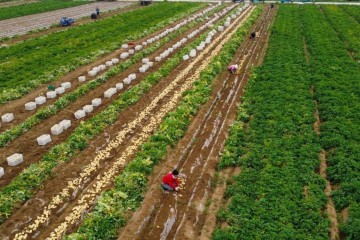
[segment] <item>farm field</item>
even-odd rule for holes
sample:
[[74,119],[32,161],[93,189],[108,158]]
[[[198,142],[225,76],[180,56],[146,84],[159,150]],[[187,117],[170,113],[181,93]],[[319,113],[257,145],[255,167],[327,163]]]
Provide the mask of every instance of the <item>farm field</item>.
[[40,0],[42,1],[21,4],[21,5],[5,7],[0,8],[0,20],[8,19],[13,18],[34,14],[51,11],[59,9],[73,7],[81,5],[90,3],[91,2],[82,1],[62,0],[58,1],[50,0]]
[[[340,15],[343,8],[332,6],[284,6],[279,9],[264,63],[255,73],[248,86],[243,103],[240,107],[237,121],[234,125],[219,165],[222,169],[228,166],[239,166],[241,170],[225,193],[226,198],[230,201],[229,205],[219,213],[218,220],[228,227],[216,229],[213,239],[250,239],[275,237],[279,239],[359,239],[359,195],[356,186],[359,180],[358,159],[359,139],[357,135],[360,125],[357,119],[359,104],[359,66],[354,60],[352,50],[347,46],[358,43],[359,39],[344,37],[340,32],[355,33],[358,25],[353,25],[351,30],[347,27],[341,28],[340,24],[349,23],[347,15]],[[337,23],[331,18],[336,18]]]
[[[123,72],[121,76],[114,78],[112,83],[108,83],[109,85],[103,89],[99,89],[100,96],[103,95],[104,91],[107,88],[111,86],[115,86],[117,82],[121,81],[132,72],[136,71],[137,73],[136,80],[133,84],[140,81],[140,84],[139,86],[133,87],[117,101],[112,104],[108,109],[102,112],[98,117],[94,117],[91,123],[85,127],[84,122],[77,131],[75,129],[76,134],[72,137],[70,137],[67,146],[63,144],[58,146],[62,149],[61,152],[64,153],[64,147],[72,149],[67,156],[54,156],[53,154],[57,155],[59,148],[56,151],[55,149],[50,151],[50,155],[44,156],[44,161],[41,161],[40,164],[33,164],[29,169],[24,171],[16,180],[7,179],[13,181],[4,188],[1,197],[4,201],[3,209],[4,217],[11,208],[11,204],[24,198],[28,198],[31,194],[31,191],[29,183],[35,187],[46,177],[54,166],[64,157],[68,159],[72,157],[76,151],[76,149],[82,150],[88,145],[87,141],[90,137],[89,133],[90,134],[99,134],[103,130],[105,126],[114,122],[117,118],[117,111],[121,111],[128,105],[132,103],[136,102],[143,93],[148,91],[151,86],[153,85],[163,77],[168,75],[172,69],[182,61],[182,58],[185,53],[190,51],[190,47],[186,47],[180,54],[175,55],[175,57],[166,62],[165,66],[157,70],[159,66],[156,65],[163,63],[153,63],[152,70],[148,70],[153,73],[149,76],[143,81],[140,80],[148,74],[142,75],[141,73],[137,72],[139,67],[141,66],[141,63],[134,66],[127,72]],[[194,20],[198,19],[200,15],[198,14],[185,22],[182,21],[182,25],[190,24],[191,28],[185,31],[184,35],[179,36],[174,40],[169,42],[171,39],[171,37],[176,37],[177,34],[181,33],[182,30],[176,22],[172,24],[172,28],[176,28],[179,30],[170,35],[169,29],[164,32],[170,36],[163,39],[157,43],[151,48],[149,50],[153,51],[162,44],[166,43],[168,47],[164,47],[151,56],[151,59],[160,54],[161,57],[164,54],[164,59],[168,55],[170,50],[164,53],[160,53],[171,46],[172,46],[176,43],[179,43],[173,47],[177,49],[179,45],[192,41],[192,35],[197,34],[201,31],[206,30],[205,26],[201,26],[205,23],[200,24]],[[225,7],[221,6],[213,6],[207,7],[209,13],[203,12],[210,15],[210,19],[201,18],[200,23],[203,21],[209,22],[209,24],[215,21],[219,21],[219,17],[214,15],[214,11],[218,12]],[[129,59],[117,68],[110,70],[109,75],[105,77],[99,77],[97,83],[100,83],[110,77],[118,73],[115,71],[120,71],[125,69],[133,64]],[[123,118],[124,122],[121,124],[117,121],[117,127],[120,127],[127,122],[133,117],[137,116],[136,112],[132,109],[122,115],[130,118]],[[97,95],[93,94],[88,96],[88,100],[85,100],[85,102],[79,103],[80,108],[89,103]],[[146,56],[141,54],[150,54],[147,52],[141,53],[141,51],[137,54],[133,54],[137,63],[142,58]],[[29,191],[24,192],[24,195],[20,194],[17,192],[10,193],[14,190],[24,189],[25,185]],[[89,170],[85,170],[91,174],[96,174],[94,166],[89,165]],[[99,110],[104,109],[109,102],[107,104],[105,98],[102,104],[99,108]],[[159,38],[151,37],[148,45]],[[144,118],[150,113],[145,114],[139,121],[145,121],[148,119]],[[46,150],[49,150],[50,146],[44,149],[38,148],[41,152],[46,152]],[[154,90],[151,95],[158,95],[159,90]],[[20,170],[28,165],[28,163],[24,162],[24,166],[19,165]],[[12,174],[10,168],[5,171],[8,175],[8,176]],[[68,134],[64,132],[63,136],[59,136],[64,140]],[[195,8],[197,6],[203,8],[207,5],[194,5]],[[90,155],[85,154],[89,162],[91,159]],[[53,194],[59,193],[59,189],[55,190],[54,188]],[[201,29],[194,32],[194,26]],[[80,121],[74,121],[72,120],[72,124],[80,123]],[[156,111],[158,107],[155,109],[151,109],[156,106],[156,105],[149,109],[152,111]],[[53,159],[51,164],[49,165],[49,157]],[[227,10],[225,11],[229,11],[233,9],[235,5]],[[116,55],[118,56],[122,54],[120,50]],[[203,36],[201,41],[205,41],[205,36]],[[67,173],[71,173],[73,171],[66,170]],[[38,175],[41,171],[45,175]],[[183,37],[188,35],[189,40]],[[125,83],[124,90],[128,88]],[[179,4],[175,6],[179,10]],[[197,40],[197,44],[199,44],[201,40]],[[2,179],[6,180],[6,174]],[[188,15],[185,11],[183,16]],[[62,175],[60,180],[65,179]],[[63,186],[58,185],[61,189],[61,187],[67,187],[63,185]],[[181,94],[176,96],[178,99],[181,95]],[[98,109],[94,109],[94,115],[97,110]],[[30,182],[24,181],[26,179],[30,180]],[[53,183],[52,188],[57,185]],[[64,116],[59,115],[57,116],[63,118]],[[84,161],[81,165],[87,164]],[[88,113],[89,117],[91,117],[91,113]],[[130,127],[129,127],[128,131],[132,131]],[[169,89],[170,93],[174,90]],[[71,113],[70,115],[73,120],[73,116]],[[95,81],[89,81],[90,84]],[[28,158],[36,161],[34,158]],[[18,175],[15,172],[13,176]],[[87,178],[84,174],[84,180]],[[176,86],[177,85],[172,85],[172,88]],[[53,136],[54,142],[56,137]],[[36,208],[32,208],[30,209],[36,210]],[[191,24],[196,24],[192,27]],[[41,157],[41,155],[36,154],[36,155]],[[13,168],[14,172],[17,169]],[[86,159],[81,158],[82,161]],[[48,190],[47,193],[51,194]],[[190,6],[187,3],[186,6]],[[180,43],[179,40],[183,40]],[[192,47],[195,47],[194,43]],[[167,81],[171,81],[171,77],[170,79]],[[7,147],[3,148],[7,150]],[[225,21],[225,19],[220,21]],[[96,126],[95,128],[91,126]],[[65,131],[70,133],[68,128],[69,131]],[[11,223],[11,220],[8,221]],[[146,102],[146,100],[142,100]],[[145,107],[146,105],[143,103]],[[98,159],[102,161],[102,159]],[[78,165],[80,168],[80,164]],[[78,169],[79,171],[82,169]],[[8,234],[4,234],[5,236]],[[159,101],[160,99],[156,100]]]
[[[0,49],[0,117],[0,239],[285,239],[359,239],[360,208],[359,187],[359,75],[359,26],[354,9],[348,6],[282,5],[217,3],[184,3],[164,2],[138,8],[58,32],[47,33]],[[180,171],[181,189],[178,193],[164,192],[160,186],[161,178],[175,167]],[[235,62],[239,67],[235,74],[228,73],[227,67]],[[250,32],[256,32],[256,38],[249,38]]]
[[[79,6],[62,9],[51,11],[47,10],[42,13],[33,14],[14,18],[5,19],[0,21],[0,38],[7,39],[5,38],[20,36],[29,32],[30,31],[36,31],[40,29],[48,28],[54,25],[58,25],[61,17],[65,16],[70,17],[75,19],[75,21],[80,18],[86,17],[90,17],[90,14],[94,12],[96,7],[100,8],[102,12],[113,10],[127,6],[131,5],[131,2],[92,2],[92,3],[80,1],[75,1],[72,3],[76,3],[81,6]],[[0,12],[4,12],[0,16],[4,16],[11,15],[14,13],[14,10],[6,8],[0,8]],[[30,5],[25,5],[16,6],[17,8],[26,9],[31,9]],[[55,5],[63,6],[57,1],[53,1]],[[39,3],[42,4],[48,4],[46,3]],[[8,7],[11,8],[16,8],[14,7]]]
[[[41,84],[53,81],[77,67],[93,61],[97,58],[104,54],[115,50],[120,47],[121,43],[125,41],[130,41],[143,36],[157,28],[161,21],[167,19],[171,22],[171,17],[176,14],[191,8],[194,4],[180,5],[177,9],[175,4],[164,4],[162,8],[152,6],[123,14],[107,19],[69,29],[67,31],[57,32],[41,38],[37,38],[4,48],[0,49],[2,67],[2,71],[0,76],[1,86],[3,90],[0,94],[0,103],[19,98]],[[148,26],[145,21],[148,17],[152,18],[163,10],[167,13],[153,21],[153,27],[146,31],[145,30]],[[46,51],[32,51],[33,48],[42,49],[46,49]],[[68,44],[59,44],[66,39]],[[122,29],[121,33],[115,30],[120,28]],[[148,11],[148,15],[142,14]],[[24,57],[18,58],[19,54]],[[128,23],[133,22],[133,26]],[[89,32],[93,34],[85,34]]]

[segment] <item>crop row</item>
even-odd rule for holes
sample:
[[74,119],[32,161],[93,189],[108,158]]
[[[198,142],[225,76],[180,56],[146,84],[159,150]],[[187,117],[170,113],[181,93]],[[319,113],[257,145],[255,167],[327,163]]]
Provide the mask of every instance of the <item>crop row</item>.
[[54,115],[81,97],[85,95],[107,81],[111,77],[112,77],[129,68],[130,67],[142,58],[148,55],[158,49],[169,41],[188,29],[200,21],[202,21],[202,18],[194,23],[192,23],[188,26],[183,27],[172,34],[164,40],[133,55],[130,59],[120,63],[118,66],[112,68],[107,72],[101,76],[93,80],[86,83],[78,88],[72,92],[68,93],[61,97],[55,102],[51,105],[43,108],[38,111],[32,116],[29,117],[24,121],[18,125],[16,125],[0,134],[0,147],[3,147],[11,141],[19,137],[23,134],[31,129],[40,123],[44,120]]
[[354,56],[355,61],[360,61],[360,26],[358,22],[353,18],[346,14],[343,9],[335,5],[330,5],[328,6],[322,6],[321,8],[327,19],[331,24],[331,26],[335,29],[339,36],[345,43],[350,54]]
[[233,36],[230,41],[225,44],[220,54],[216,56],[208,66],[208,68],[200,73],[200,78],[196,80],[192,89],[186,92],[175,110],[167,114],[162,123],[154,135],[146,142],[142,145],[141,150],[116,179],[115,188],[109,190],[102,194],[95,207],[94,211],[90,214],[86,216],[84,224],[80,228],[77,233],[68,236],[68,239],[95,239],[99,238],[108,239],[114,239],[117,235],[117,229],[123,226],[126,222],[126,215],[138,208],[143,198],[143,195],[147,188],[147,177],[152,171],[153,167],[163,159],[169,146],[174,146],[184,134],[193,117],[198,111],[201,105],[205,103],[211,93],[211,83],[216,76],[226,69],[227,65],[232,58],[237,48],[244,38],[247,31],[260,13],[259,7],[246,22],[237,31]]
[[78,1],[68,0],[64,1],[52,0],[41,0],[43,1],[27,4],[23,4],[21,5],[8,7],[4,8],[0,8],[0,20],[3,20],[22,16],[45,12],[60,9],[77,6],[87,4],[91,2],[87,1]]
[[98,114],[88,121],[80,125],[69,137],[65,142],[51,149],[49,153],[45,154],[40,163],[32,165],[27,169],[17,178],[1,190],[0,202],[2,202],[0,212],[3,221],[11,211],[12,207],[15,202],[22,201],[32,196],[32,189],[36,188],[45,181],[46,177],[50,174],[51,170],[59,163],[69,161],[81,150],[85,149],[91,139],[102,131],[107,126],[116,121],[118,115],[123,109],[139,100],[142,95],[150,90],[152,86],[156,84],[161,79],[169,74],[181,61],[184,54],[189,51],[189,47],[187,47],[171,58],[156,72],[143,79],[140,83],[126,92],[120,95],[118,99],[113,103],[104,111]]
[[[162,3],[147,8],[143,8],[121,14],[99,21],[94,22],[51,34],[43,37],[34,39],[0,49],[0,54],[2,69],[0,76],[0,85],[3,90],[0,94],[0,104],[20,97],[41,84],[53,81],[63,74],[75,69],[77,66],[81,66],[94,60],[98,57],[119,48],[123,43],[128,41],[138,39],[163,26],[165,21],[168,23],[178,16],[198,9],[204,6],[204,4],[190,3]],[[152,19],[152,27],[149,28],[148,19]],[[65,40],[67,44],[62,44]]]
[[[338,25],[326,18],[328,9],[324,15],[317,7],[309,7],[301,11],[304,19],[308,20],[304,22],[305,28],[305,36],[308,45],[312,79],[315,89],[315,94],[318,101],[320,120],[321,118],[321,146],[326,150],[326,154],[328,166],[327,171],[327,175],[333,186],[332,196],[338,213],[338,217],[341,223],[341,236],[347,239],[360,239],[360,173],[359,169],[360,159],[360,124],[359,120],[360,114],[360,81],[359,83],[360,70],[357,62],[354,62],[348,52],[346,47],[342,41],[342,36],[331,27],[335,25],[336,29]],[[349,39],[349,41],[359,41],[359,39]],[[348,211],[348,215],[343,214]]]
[[360,23],[360,8],[352,6],[347,6],[345,5],[340,7],[346,12],[359,23]]
[[[125,134],[130,131],[136,126],[139,125],[139,120],[147,116],[146,112],[155,107],[157,104],[154,99],[149,105],[135,120],[128,124],[128,127],[117,134],[116,138],[111,142],[107,148],[99,152],[96,158],[88,166],[84,167],[84,171],[79,175],[79,177],[69,182],[68,181],[69,186],[65,188],[56,196],[52,199],[47,208],[44,210],[42,215],[37,217],[37,220],[32,224],[22,233],[17,234],[17,237],[23,237],[25,233],[29,235],[29,231],[34,231],[39,224],[44,218],[48,218],[48,212],[68,198],[70,192],[87,177],[86,176],[90,173],[97,169],[99,165],[99,161],[108,155],[106,152],[119,145],[119,141],[123,141]],[[99,191],[99,187],[105,183],[109,180],[116,169],[119,168],[119,164],[122,164],[123,159],[119,157],[119,159],[113,162],[108,174],[105,174],[103,178],[101,179],[96,178],[96,185],[95,189],[87,188],[88,194],[90,196],[84,196],[79,200],[82,204],[76,207],[75,207],[74,211],[71,211],[71,216],[66,217],[65,222],[60,225],[53,233],[52,236],[54,237],[56,236],[66,229],[66,226],[77,218],[79,213],[83,207],[86,207],[88,203],[87,203],[82,200],[92,196],[94,192]],[[156,98],[158,102],[164,94],[177,85],[177,83],[183,74],[180,74],[176,79],[165,89],[170,89],[162,91]],[[184,53],[183,52],[179,58],[175,61],[181,60]],[[172,100],[168,102],[170,105],[176,103]],[[181,97],[181,92],[177,93],[177,98]],[[137,148],[131,147],[129,151],[131,152]],[[151,123],[157,117],[153,116],[151,119]],[[148,82],[146,87],[151,87]],[[162,109],[158,114],[163,114]],[[135,144],[139,142],[137,139],[134,143]],[[140,137],[145,137],[142,133]],[[152,130],[144,130],[147,132]],[[123,153],[126,154],[127,150]],[[146,126],[144,129],[148,129]],[[141,85],[144,81],[139,84]]]
[[325,184],[324,180],[317,174],[319,163],[320,142],[313,129],[315,105],[310,89],[312,82],[307,68],[302,31],[302,20],[297,6],[281,6],[278,11],[276,20],[273,26],[268,49],[263,65],[256,70],[245,91],[245,96],[242,103],[239,107],[237,120],[232,128],[219,164],[220,169],[229,166],[241,166],[241,173],[234,177],[234,183],[228,186],[225,196],[230,199],[230,203],[218,215],[218,221],[227,223],[227,227],[219,227],[213,235],[213,239],[328,239],[329,221],[322,211],[326,203],[326,197],[323,191]]

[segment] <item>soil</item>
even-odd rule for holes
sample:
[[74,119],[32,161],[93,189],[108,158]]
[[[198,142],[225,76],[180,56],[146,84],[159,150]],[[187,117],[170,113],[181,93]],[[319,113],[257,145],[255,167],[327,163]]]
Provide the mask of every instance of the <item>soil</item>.
[[[172,72],[170,76],[164,79],[138,102],[124,111],[119,116],[118,121],[104,131],[104,132],[91,142],[90,146],[77,157],[69,163],[60,164],[54,171],[54,175],[36,195],[24,204],[19,206],[19,210],[14,213],[0,228],[0,236],[11,237],[34,222],[34,220],[44,209],[46,204],[66,186],[68,181],[76,178],[86,165],[90,163],[99,150],[105,147],[109,141],[115,137],[117,132],[127,128],[127,124],[148,106],[150,100],[158,96],[174,79],[183,74],[184,70],[193,64],[192,69],[198,69],[205,57],[209,58],[212,54],[207,54],[202,59],[183,62]],[[41,225],[39,229],[32,233],[31,237],[42,239],[49,235],[51,231],[69,215],[76,205],[78,200],[84,195],[86,191],[96,184],[98,177],[105,173],[112,166],[112,162],[134,142],[138,136],[142,134],[143,129],[149,120],[151,115],[150,115],[126,136],[126,141],[119,147],[111,151],[110,157],[106,159],[100,164],[98,169],[75,190],[71,193],[71,197],[64,202],[64,204],[52,210],[54,214],[51,215],[49,221]],[[177,88],[172,91],[152,110],[151,114],[154,115],[171,100],[173,92],[178,91]],[[187,75],[177,83],[179,87],[191,79],[191,76]],[[86,103],[96,96],[90,93],[86,100],[81,100],[82,104]],[[58,115],[62,116],[70,109],[68,108]],[[74,227],[81,222],[81,220],[74,223]],[[93,204],[95,199],[88,201]],[[160,66],[154,66],[153,69],[157,69]],[[167,44],[172,45],[176,40]],[[151,57],[159,55],[158,52]],[[216,41],[211,45],[216,46]],[[162,50],[168,48],[165,45]],[[140,66],[134,66],[135,70]],[[194,70],[188,74],[194,74]],[[130,71],[123,75],[127,76]],[[130,156],[127,161],[132,160]],[[139,76],[140,80],[144,76]],[[111,187],[111,184],[105,187]],[[187,35],[186,32],[183,36]]]
[[[328,215],[330,222],[330,239],[332,240],[336,240],[340,239],[340,233],[338,221],[337,214],[334,203],[333,202],[331,194],[332,190],[332,187],[330,183],[327,179],[327,175],[326,170],[327,170],[326,151],[322,149],[319,155],[320,161],[320,166],[319,173],[322,178],[326,181],[326,184],[324,192],[327,198],[326,211]],[[314,130],[317,135],[321,135],[321,122],[320,120],[317,101],[315,101],[315,111],[314,115],[315,117]],[[311,90],[313,94],[315,92],[315,88],[312,86]]]
[[[0,187],[7,184],[24,169],[31,164],[39,161],[49,149],[68,138],[73,131],[82,121],[87,120],[107,107],[118,95],[116,93],[111,99],[103,98],[104,91],[116,85],[116,83],[120,82],[130,74],[135,72],[137,76],[137,80],[128,85],[124,85],[124,88],[117,93],[122,93],[139,83],[143,78],[156,71],[161,67],[164,61],[158,62],[154,62],[154,66],[150,70],[145,73],[138,73],[138,69],[142,65],[141,60],[130,68],[111,78],[97,88],[91,91],[56,114],[41,122],[41,128],[36,126],[31,129],[13,141],[8,143],[4,148],[0,148],[0,165],[3,166],[6,173],[0,180]],[[33,112],[24,110],[24,104],[32,100],[43,92],[46,86],[43,86],[38,88],[31,93],[22,98],[4,105],[4,109],[14,113],[15,119],[8,125],[17,125],[33,114]],[[74,91],[81,83],[77,80],[78,76],[85,75],[87,76],[87,81],[95,78],[88,77],[86,73],[89,69],[115,57],[118,57],[123,50],[119,50],[105,56],[86,66],[81,67],[70,73],[62,77],[54,84],[58,85],[62,82],[71,81],[72,87],[68,92]],[[51,135],[52,141],[44,146],[38,146],[36,138],[44,134],[48,134],[52,126],[64,119],[71,119],[72,126],[58,136]],[[86,105],[91,103],[93,98],[102,97],[102,104],[96,108],[84,118],[77,120],[74,117],[74,112]],[[23,154],[25,161],[21,164],[15,167],[11,167],[6,164],[6,158],[16,152]],[[163,50],[168,48],[194,30],[190,29],[147,57],[153,59],[160,54]],[[177,24],[180,20],[152,34],[143,39],[139,39],[139,43],[159,33],[169,27]],[[50,99],[41,106],[48,106],[54,103],[56,99]],[[199,23],[196,27],[202,26],[205,23]],[[171,57],[177,50],[176,50],[169,56]]]
[[[271,9],[267,8],[249,33],[256,29],[260,32],[259,38],[253,40],[247,39],[240,46],[233,60],[236,63],[241,63],[239,74],[231,75],[226,71],[213,83],[213,93],[210,99],[193,120],[184,138],[177,144],[175,148],[170,150],[164,162],[156,168],[150,179],[150,186],[142,205],[129,222],[121,231],[118,239],[209,239],[216,225],[216,214],[219,208],[224,205],[222,197],[226,187],[223,183],[214,189],[210,186],[218,160],[229,131],[229,127],[236,117],[236,111],[239,99],[250,75],[252,67],[260,64],[262,60],[259,56],[264,56],[265,48],[269,33],[269,27],[275,14]],[[178,168],[186,181],[185,188],[177,193],[167,193],[160,190],[159,184],[163,175],[173,168]],[[233,171],[238,174],[238,170],[228,170],[220,173],[221,179],[231,176]]]

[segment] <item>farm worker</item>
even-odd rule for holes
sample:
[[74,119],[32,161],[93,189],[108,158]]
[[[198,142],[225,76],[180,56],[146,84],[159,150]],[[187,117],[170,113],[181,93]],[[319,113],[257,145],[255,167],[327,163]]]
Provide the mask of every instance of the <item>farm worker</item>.
[[173,170],[173,171],[168,173],[168,174],[163,177],[161,185],[165,191],[179,191],[179,183],[178,181],[179,173],[177,170]]
[[255,31],[251,33],[250,38],[251,39],[255,38],[256,36],[256,32]]
[[236,64],[232,64],[234,65],[230,65],[228,68],[229,72],[233,74],[235,73],[238,68],[238,65]]
[[100,10],[97,6],[96,9],[96,13],[98,17],[100,14]]

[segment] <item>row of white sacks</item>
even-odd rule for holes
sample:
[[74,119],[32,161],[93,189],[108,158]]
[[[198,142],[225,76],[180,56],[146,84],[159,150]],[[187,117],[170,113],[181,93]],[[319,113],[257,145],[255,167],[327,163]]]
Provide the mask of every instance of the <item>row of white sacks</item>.
[[65,82],[60,84],[62,85],[53,91],[49,91],[46,93],[46,97],[44,96],[40,96],[36,98],[34,102],[29,102],[25,104],[25,109],[28,110],[32,110],[36,109],[37,105],[41,105],[45,103],[47,99],[52,99],[59,95],[63,94],[66,90],[66,89],[71,88],[71,83],[69,82]]
[[[19,153],[16,153],[8,157],[7,158],[7,162],[9,166],[16,166],[22,163],[23,161],[23,155]],[[4,177],[5,172],[3,167],[0,167],[0,179],[3,175]]]
[[[192,49],[189,54],[184,55],[183,58],[184,61],[188,60],[191,57],[196,57],[196,52],[199,51],[203,50],[205,48],[206,44],[210,44],[212,40],[212,37],[218,32],[214,29],[212,29],[208,34],[207,38],[199,44],[196,48],[197,49]],[[244,8],[241,8],[237,10],[237,15],[232,13],[231,17],[227,17],[226,21],[223,26],[218,26],[218,30],[219,32],[224,31],[224,28],[230,26],[231,19],[235,19],[238,14],[239,16],[243,9]],[[212,24],[215,21],[219,19],[219,16],[216,16],[215,18],[211,20],[205,25],[203,26],[213,27]],[[199,30],[194,31],[188,35],[188,38],[191,38],[196,35],[199,31]],[[221,16],[227,13],[223,11],[219,14]],[[227,10],[229,11],[233,8],[228,6]],[[200,28],[200,30],[203,30],[203,29]]]
[[[71,120],[66,119],[64,120],[63,120],[57,124],[53,125],[50,130],[51,130],[51,134],[56,135],[57,135],[61,134],[64,130],[68,129],[71,125]],[[37,141],[38,145],[42,146],[47,144],[47,143],[51,142],[51,138],[50,134],[43,134],[37,138]]]
[[[206,10],[178,24],[174,27],[166,30],[158,35],[142,43],[143,46],[145,46],[149,43],[156,41],[184,25],[202,16],[216,7],[215,5]],[[136,74],[131,74],[126,78],[124,79],[122,83],[117,83],[115,87],[109,89],[104,92],[104,97],[109,98],[119,90],[123,89],[123,83],[130,85],[131,81],[136,79]],[[102,103],[100,98],[96,98],[92,100],[92,104],[84,106],[83,109],[79,110],[74,113],[75,118],[78,119],[83,118],[88,113],[92,111],[94,107],[98,106]],[[98,72],[102,71],[111,66],[119,62],[119,59],[114,58],[104,64],[103,64],[93,68],[89,73],[90,76],[95,76]],[[58,124],[55,124],[51,129],[52,134],[57,135],[61,133],[66,129],[71,126],[71,120],[64,120]],[[163,58],[167,57],[171,52],[180,46],[187,41],[187,38],[183,38],[183,39],[175,44],[170,48],[166,50],[159,56],[155,58],[155,61],[159,61]],[[8,164],[11,166],[15,166],[19,164],[24,160],[22,154],[16,153],[9,157],[8,158]],[[45,145],[50,142],[51,142],[51,138],[50,134],[45,134],[37,138],[38,145]],[[143,65],[139,69],[140,72],[145,72],[149,68],[153,66],[153,62],[151,62],[147,57],[142,60]],[[219,17],[213,19],[204,26],[199,29],[203,30],[207,27],[212,27],[212,22],[216,21]],[[134,49],[129,49],[128,54],[123,55],[123,59],[134,53]],[[77,79],[82,82],[86,80],[86,76],[81,76]],[[136,51],[137,51],[142,49],[142,45],[138,45],[134,47]],[[0,177],[4,175],[4,169],[0,166]],[[42,99],[38,99],[39,105],[44,103]],[[191,37],[195,36],[195,35],[201,31],[197,30]],[[126,49],[128,46],[124,44],[122,48]],[[58,89],[59,94],[64,92]],[[6,116],[6,118],[11,118],[11,116]]]
[[[206,9],[201,13],[199,13],[188,19],[183,21],[171,28],[169,28],[165,30],[159,34],[142,42],[142,44],[140,45],[136,45],[134,49],[129,49],[129,45],[124,43],[121,47],[124,49],[128,49],[127,53],[126,51],[120,54],[119,58],[121,59],[125,59],[129,57],[131,55],[140,50],[145,46],[154,42],[164,37],[188,23],[202,16],[215,8],[215,5]],[[111,66],[119,62],[119,59],[115,58],[114,58],[109,61],[96,67],[93,67],[88,73],[88,75],[92,77],[96,76],[99,72],[105,70],[106,68]],[[85,76],[80,76],[78,81],[85,81]]]
[[[188,38],[184,38],[171,46],[173,47],[170,47],[162,52],[159,56],[155,57],[155,61],[158,62],[165,58],[175,50],[183,44],[189,39],[197,34],[202,30],[203,30],[207,27],[211,26],[213,22],[217,20],[220,17],[215,17],[215,18],[199,28],[199,29],[192,32],[190,37],[188,34]],[[142,61],[143,65],[139,68],[139,72],[142,73],[146,72],[149,68],[153,66],[153,62],[152,62],[147,58],[143,58]],[[233,8],[234,7],[229,7],[228,10]],[[224,13],[226,12],[222,13],[220,14],[226,14]],[[193,20],[193,18],[192,18],[189,20]]]
[[[51,128],[51,133],[54,135],[58,135],[71,126],[71,121],[69,120],[62,120],[62,121],[52,127]],[[16,153],[6,158],[9,166],[16,166],[22,163],[23,161],[23,155],[19,153]],[[45,145],[50,142],[51,142],[51,138],[50,134],[45,134],[37,138],[37,141],[38,145]],[[1,166],[0,169],[0,177],[4,175],[4,170]]]
[[[212,27],[214,22],[218,20],[221,16],[225,14],[229,11],[234,8],[234,6],[230,6],[225,9],[212,19],[198,29],[189,34],[186,38],[181,39],[181,40],[162,52],[159,56],[155,57],[155,61],[158,62],[165,58],[176,49],[186,42],[189,39],[193,37],[199,33],[207,27]],[[146,72],[153,64],[154,63],[150,62],[148,58],[144,58],[142,61],[143,65],[139,68],[139,72],[142,73]],[[211,42],[211,38],[216,32],[216,30],[214,30],[209,33],[209,35],[205,41],[200,44],[197,48],[197,50],[202,50],[205,46],[205,44],[209,44]],[[195,57],[196,55],[196,51],[191,51],[191,56]],[[189,59],[187,58],[185,54],[184,59],[185,60]]]
[[[19,153],[16,153],[8,157],[7,158],[7,162],[9,166],[16,166],[22,163],[23,161],[23,155]],[[5,173],[4,168],[2,167],[0,167],[0,179]]]

